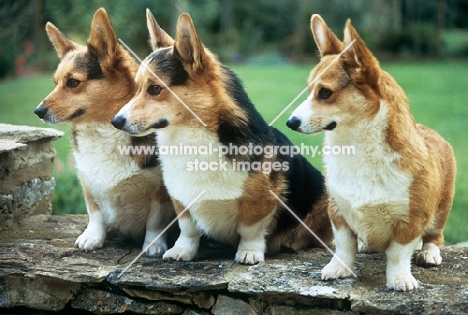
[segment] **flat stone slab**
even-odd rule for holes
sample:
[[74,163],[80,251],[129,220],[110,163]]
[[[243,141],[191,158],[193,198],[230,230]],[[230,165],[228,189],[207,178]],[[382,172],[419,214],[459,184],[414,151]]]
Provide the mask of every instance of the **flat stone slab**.
[[54,140],[64,135],[64,132],[55,129],[49,128],[43,128],[27,126],[20,125],[16,125],[4,124],[0,123],[0,139],[6,142],[26,143],[43,139],[47,139]]
[[111,314],[127,312],[146,314],[339,314],[458,314],[468,313],[468,247],[450,246],[442,248],[442,266],[425,269],[413,265],[413,274],[420,283],[420,289],[410,292],[395,292],[385,289],[385,257],[381,254],[358,254],[355,270],[357,278],[325,282],[320,280],[320,271],[332,256],[327,250],[317,249],[267,256],[265,262],[254,266],[245,266],[233,262],[235,248],[209,241],[203,242],[197,257],[193,262],[164,261],[160,258],[142,257],[119,278],[120,273],[140,252],[139,246],[116,238],[108,237],[103,248],[87,253],[73,247],[76,237],[86,228],[87,215],[71,215],[63,216],[37,215],[25,219],[14,228],[0,233],[0,313],[20,313],[26,307],[38,310],[70,312],[77,309],[99,314]]

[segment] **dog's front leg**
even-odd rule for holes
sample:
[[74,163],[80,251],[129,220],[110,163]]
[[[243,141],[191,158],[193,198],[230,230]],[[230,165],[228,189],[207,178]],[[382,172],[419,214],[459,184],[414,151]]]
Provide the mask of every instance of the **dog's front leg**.
[[165,201],[155,200],[151,203],[151,208],[146,221],[146,229],[145,238],[143,246],[143,251],[156,237],[160,237],[147,249],[146,254],[149,256],[160,256],[164,254],[168,249],[167,242],[167,230],[164,234],[160,235],[174,217],[174,211],[170,200]]
[[273,211],[268,216],[256,223],[251,225],[247,225],[241,221],[237,227],[237,231],[240,236],[240,240],[234,261],[244,264],[248,264],[252,265],[262,261],[264,261],[264,256],[266,249],[266,244],[265,237],[267,228],[271,221],[272,215],[275,212]]
[[408,244],[402,244],[392,241],[386,251],[387,261],[387,269],[386,273],[387,279],[387,288],[397,291],[409,291],[418,287],[418,283],[411,273],[411,259],[417,245],[421,238],[416,238]]
[[[199,245],[201,234],[197,227],[195,222],[192,218],[188,209],[178,220],[178,222],[180,229],[180,234],[177,240],[172,248],[170,249],[163,255],[163,259],[167,260],[171,259],[179,261],[189,261],[193,259],[197,253]],[[178,215],[183,211],[184,207],[181,203],[173,199],[173,203],[175,210]]]
[[354,266],[358,243],[357,242],[357,237],[345,221],[343,217],[336,213],[336,207],[332,200],[329,205],[329,213],[332,224],[333,232],[335,238],[336,252],[332,259],[322,270],[322,280],[332,280],[340,278],[345,278],[351,276]]
[[89,222],[87,227],[85,231],[79,236],[75,242],[75,246],[86,251],[94,250],[94,249],[102,247],[106,236],[106,225],[103,217],[102,212],[87,189],[85,185],[82,185],[85,196],[86,205],[89,218]]

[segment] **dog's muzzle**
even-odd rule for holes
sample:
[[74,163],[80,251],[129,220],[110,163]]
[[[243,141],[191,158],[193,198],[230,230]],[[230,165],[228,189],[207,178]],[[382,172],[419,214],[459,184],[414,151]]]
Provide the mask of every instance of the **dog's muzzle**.
[[116,128],[122,130],[124,127],[126,123],[126,118],[122,116],[116,116],[111,120],[111,124]]
[[299,127],[301,124],[301,120],[295,116],[294,116],[290,118],[289,119],[286,124],[289,128],[296,131]]
[[34,110],[34,114],[36,114],[40,119],[44,119],[48,111],[48,109],[44,106],[41,104]]

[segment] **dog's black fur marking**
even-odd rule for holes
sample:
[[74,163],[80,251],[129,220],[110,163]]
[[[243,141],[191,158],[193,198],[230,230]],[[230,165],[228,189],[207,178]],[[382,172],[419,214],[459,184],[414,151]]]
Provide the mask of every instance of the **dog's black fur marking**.
[[75,110],[72,115],[71,115],[69,119],[71,120],[81,116],[86,113],[86,109],[82,108],[78,108],[80,109]]
[[102,79],[104,78],[104,74],[100,64],[98,56],[89,51],[83,54],[80,54],[75,58],[74,63],[74,67],[79,71],[86,73],[87,80]]
[[[282,163],[288,162],[289,167],[286,172],[286,176],[288,184],[288,190],[285,196],[285,202],[290,209],[300,218],[304,220],[307,215],[315,204],[321,199],[326,192],[325,183],[325,179],[321,172],[309,163],[306,158],[300,155],[295,155],[291,157],[288,155],[278,155],[277,159]],[[286,230],[298,224],[297,219],[293,217],[291,213],[285,208],[281,213],[277,221],[278,223],[276,229],[278,231]],[[276,130],[276,143],[280,145],[294,145],[282,133]]]
[[[287,137],[274,127],[270,127],[255,108],[244,89],[240,80],[229,68],[223,66],[224,76],[224,85],[226,90],[239,107],[245,111],[248,121],[239,121],[239,117],[228,115],[221,117],[221,122],[218,131],[218,136],[222,144],[227,146],[231,143],[236,146],[252,144],[261,146],[272,145],[293,147],[293,145]],[[324,176],[301,155],[283,155],[278,152],[275,160],[281,163],[286,162],[289,167],[287,171],[271,171],[270,178],[274,181],[281,177],[282,172],[286,178],[288,189],[283,197],[286,204],[299,218],[304,219],[314,206],[326,193]],[[277,220],[276,231],[284,231],[300,224],[287,209],[282,209]],[[227,156],[231,159],[252,161],[261,161],[264,156]]]
[[[139,137],[132,136],[130,139],[131,139],[131,144],[133,147],[142,146],[148,146],[148,147],[152,146],[156,148],[156,139],[154,134],[150,134],[145,136]],[[159,165],[160,163],[159,159],[157,154],[146,154],[143,163],[139,163],[139,167],[143,169],[151,168]]]
[[[265,121],[255,108],[244,89],[241,81],[227,66],[222,66],[222,71],[224,72],[223,83],[226,90],[239,107],[246,112],[247,120],[226,113],[220,117],[220,124],[218,128],[218,137],[223,145],[228,146],[231,144],[237,147],[251,143],[254,145],[266,146],[272,137],[272,134]],[[228,155],[227,157],[231,159],[234,158],[237,160],[253,162],[263,160],[262,156],[251,155],[253,156]]]
[[172,50],[169,48],[158,50],[152,53],[148,58],[152,64],[157,64],[157,69],[153,69],[157,73],[162,73],[169,78],[169,82],[165,83],[171,86],[183,85],[187,84],[189,79],[189,75],[186,70],[185,70],[181,61],[177,56],[173,54]]

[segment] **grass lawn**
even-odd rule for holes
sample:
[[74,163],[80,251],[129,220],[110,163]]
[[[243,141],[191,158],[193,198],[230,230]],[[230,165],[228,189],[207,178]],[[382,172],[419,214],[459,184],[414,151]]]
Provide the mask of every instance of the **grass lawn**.
[[[447,243],[454,243],[468,240],[468,213],[465,208],[468,204],[468,150],[465,139],[468,116],[468,62],[450,63],[385,64],[381,67],[393,75],[406,92],[411,104],[412,111],[417,121],[436,130],[453,145],[457,160],[458,170],[455,202],[445,232]],[[242,80],[252,100],[269,124],[297,95],[305,87],[307,78],[312,65],[293,65],[267,66],[237,65],[232,67]],[[5,81],[0,81],[0,122],[47,127],[33,113],[34,107],[54,88],[50,74],[35,77],[10,79]],[[66,125],[59,125],[55,127],[67,133],[65,137],[54,142],[58,152],[56,172],[57,187],[54,202],[54,213],[75,213],[85,211],[78,182],[75,175],[69,171],[71,163],[69,138],[71,129]],[[273,125],[284,132],[294,144],[321,145],[324,135],[312,136],[302,135],[291,131],[284,125],[292,110],[307,96],[304,95]],[[315,166],[322,169],[322,161],[320,155],[310,159]]]

